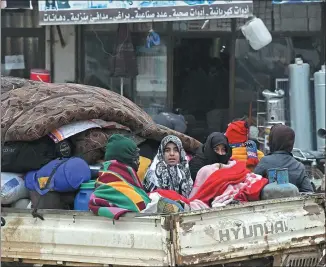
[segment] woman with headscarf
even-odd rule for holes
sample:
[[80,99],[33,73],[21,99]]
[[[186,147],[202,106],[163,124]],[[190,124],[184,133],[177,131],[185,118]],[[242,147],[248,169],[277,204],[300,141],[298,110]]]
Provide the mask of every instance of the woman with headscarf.
[[176,192],[185,197],[188,197],[192,189],[193,182],[190,175],[189,167],[185,151],[183,148],[181,140],[177,137],[172,135],[168,135],[162,140],[158,150],[158,152],[146,173],[145,178],[143,183],[144,187],[147,192],[151,192],[157,189],[172,190]]
[[232,153],[231,147],[229,145],[228,140],[224,134],[218,132],[214,132],[208,137],[206,142],[204,146],[200,148],[198,152],[190,162],[190,169],[194,176],[196,172],[196,175],[194,181],[194,185],[190,197],[192,197],[196,194],[199,189],[214,172],[223,168],[229,168],[235,165],[236,161],[230,161]]
[[200,169],[205,166],[214,164],[219,163],[221,168],[222,164],[228,164],[229,161],[232,155],[232,151],[229,145],[227,137],[223,133],[217,132],[212,132],[208,137],[204,145],[198,148],[194,156],[189,163],[190,171],[192,179],[195,180]]
[[289,178],[289,182],[297,186],[300,192],[313,192],[312,184],[310,180],[306,174],[304,165],[296,160],[293,156],[291,152],[292,152],[295,140],[295,133],[290,127],[280,124],[272,127],[270,132],[269,139],[270,154],[262,158],[259,163],[255,168],[254,173],[267,177],[268,169],[275,168],[284,168],[288,169]]
[[[259,200],[260,192],[263,187],[268,183],[268,179],[263,178],[260,176],[252,174],[246,167],[245,162],[238,162],[231,160],[231,148],[229,147],[227,138],[221,133],[214,132],[208,137],[206,142],[190,162],[197,175],[193,188],[190,194],[180,196],[177,192],[169,190],[155,190],[162,197],[170,199],[174,201],[180,201],[188,205],[193,210],[204,209],[209,207],[213,205],[225,205],[234,200],[246,202]],[[165,144],[169,143],[166,140]],[[163,148],[165,147],[163,143]]]
[[89,204],[89,207],[92,212],[100,216],[104,216],[110,218],[117,219],[123,214],[127,212],[139,212],[145,209],[147,204],[151,202],[151,201],[144,190],[141,182],[138,177],[137,172],[139,165],[139,149],[134,141],[120,134],[114,134],[109,139],[107,145],[104,159],[105,161],[102,165],[102,169],[100,170],[98,179],[96,181],[95,190],[91,196]]

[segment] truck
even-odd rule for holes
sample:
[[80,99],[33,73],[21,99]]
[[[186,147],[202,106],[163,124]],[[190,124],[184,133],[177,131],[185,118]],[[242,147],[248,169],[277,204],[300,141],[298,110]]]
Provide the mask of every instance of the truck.
[[96,216],[89,212],[54,210],[39,210],[45,219],[33,218],[29,209],[22,210],[9,208],[2,209],[1,246],[1,259],[3,266],[44,266],[48,265],[65,266],[251,266],[325,266],[325,196],[321,194],[306,194],[299,197],[252,202],[198,211],[170,214],[155,214],[129,213],[117,220]]

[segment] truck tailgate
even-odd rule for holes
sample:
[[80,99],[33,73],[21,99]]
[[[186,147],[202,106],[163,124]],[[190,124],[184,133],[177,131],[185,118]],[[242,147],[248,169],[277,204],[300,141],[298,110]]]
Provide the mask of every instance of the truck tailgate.
[[200,265],[225,263],[230,261],[245,260],[260,256],[262,257],[276,254],[289,249],[303,249],[320,244],[325,241],[325,212],[323,206],[319,204],[323,200],[315,196],[301,197],[289,199],[282,199],[260,202],[254,202],[242,205],[216,209],[213,211],[195,212],[181,215],[176,221],[174,239],[176,255],[175,260],[177,265]]
[[72,264],[79,263],[83,266],[91,266],[91,264],[113,264],[131,266],[168,266],[170,261],[169,240],[169,231],[165,230],[165,218],[160,216],[142,217],[126,216],[117,221],[113,221],[103,217],[95,216],[87,212],[64,211],[56,210],[41,211],[45,217],[44,221],[32,217],[30,211],[18,211],[14,209],[2,210],[2,215],[7,223],[1,229],[1,255],[2,261],[22,260],[26,262],[56,264]]

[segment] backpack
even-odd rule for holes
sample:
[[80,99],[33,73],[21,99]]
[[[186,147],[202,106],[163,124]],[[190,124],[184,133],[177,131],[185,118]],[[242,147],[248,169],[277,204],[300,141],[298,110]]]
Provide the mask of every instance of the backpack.
[[[37,211],[41,207],[46,207],[55,208],[63,203],[58,202],[58,194],[53,194],[56,192],[71,192],[76,191],[83,182],[88,182],[91,178],[91,171],[87,163],[81,158],[74,157],[70,158],[57,159],[50,162],[37,171],[31,171],[27,173],[24,179],[26,188],[30,190],[31,196],[33,196],[32,203],[33,208],[32,213],[32,217],[44,220],[44,216]],[[50,204],[52,200],[57,203]],[[35,193],[38,192],[38,200]]]
[[33,191],[37,191],[41,195],[45,195],[48,191],[65,192],[72,192],[78,189],[82,183],[89,181],[91,178],[91,171],[87,163],[83,159],[75,157],[70,158],[66,158],[53,160],[44,166],[40,169],[36,171],[31,171],[26,174],[24,179],[26,188]]
[[72,146],[69,140],[64,140],[56,144],[47,136],[42,138],[34,141],[29,142],[23,141],[7,142],[2,145],[1,162],[1,171],[6,172],[25,173],[32,170],[37,170],[54,159],[59,158],[66,157],[70,157],[73,151]]

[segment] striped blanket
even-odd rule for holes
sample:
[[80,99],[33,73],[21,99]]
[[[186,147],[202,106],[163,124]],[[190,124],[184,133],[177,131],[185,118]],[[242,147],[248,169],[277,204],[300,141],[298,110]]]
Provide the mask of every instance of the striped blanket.
[[108,161],[103,164],[103,171],[101,171],[96,182],[96,188],[90,198],[89,207],[92,212],[97,215],[107,217],[113,219],[119,219],[120,216],[128,212],[139,212],[146,208],[146,205],[151,202],[151,200],[143,189],[142,185],[136,173],[132,168],[117,161]]

